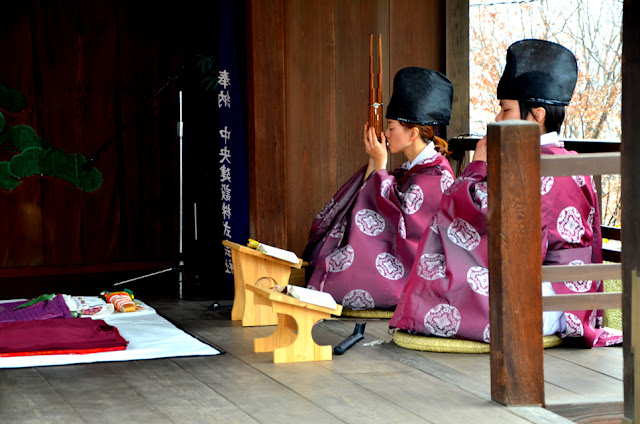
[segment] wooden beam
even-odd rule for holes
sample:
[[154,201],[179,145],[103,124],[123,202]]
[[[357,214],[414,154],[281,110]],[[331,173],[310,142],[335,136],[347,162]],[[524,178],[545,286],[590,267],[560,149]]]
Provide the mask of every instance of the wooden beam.
[[[469,107],[470,101],[469,84],[469,0],[447,0],[445,7],[445,44],[446,60],[445,64],[446,74],[455,88],[452,106],[452,115],[450,123],[447,129],[447,138],[469,133]],[[457,162],[452,160],[451,165],[457,167]],[[458,169],[452,169],[457,173]]]
[[287,131],[285,119],[285,84],[286,78],[284,58],[285,53],[284,14],[284,0],[268,2],[256,0],[248,0],[248,60],[249,122],[248,127],[250,198],[250,233],[252,237],[270,245],[287,248],[287,225],[289,217],[286,204],[286,149]]
[[169,268],[175,265],[172,261],[156,261],[154,262],[124,262],[101,264],[73,265],[30,267],[0,268],[0,278],[24,278],[47,277],[92,274],[142,272],[154,272]]
[[640,74],[640,28],[635,21],[640,14],[640,1],[624,0],[623,8],[622,79],[622,129],[621,166],[622,194],[621,199],[624,209],[622,216],[622,235],[623,291],[625,295],[623,301],[623,331],[625,339],[623,344],[624,366],[624,409],[626,422],[640,423],[640,280],[638,276],[640,269],[640,243],[640,218],[640,173],[638,169],[640,165],[640,145],[637,141],[640,136],[640,121],[637,114],[640,109],[640,86],[637,79]]
[[540,177],[540,128],[538,124],[524,121],[504,121],[488,125],[488,192],[489,198],[488,221],[488,246],[489,260],[491,352],[491,394],[494,401],[506,405],[544,405],[544,388],[542,332],[530,330],[542,328],[542,298],[539,285],[530,282],[541,282],[540,247],[541,216]]
[[541,161],[541,176],[561,176],[584,175],[599,175],[620,174],[620,152],[605,152],[603,153],[586,153],[575,155],[543,155]]
[[542,266],[542,281],[556,282],[563,281],[605,280],[622,279],[622,269],[621,264],[617,263],[611,264],[597,264],[573,265],[548,265]]
[[576,293],[543,297],[543,311],[574,311],[600,309],[617,309],[622,307],[622,292],[608,292],[606,293]]

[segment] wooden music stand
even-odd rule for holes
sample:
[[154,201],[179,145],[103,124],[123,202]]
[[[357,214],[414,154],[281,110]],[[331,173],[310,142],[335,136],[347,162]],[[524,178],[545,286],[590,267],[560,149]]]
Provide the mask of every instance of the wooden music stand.
[[300,269],[303,263],[302,259],[295,264],[266,255],[254,249],[225,240],[221,244],[231,248],[234,273],[234,283],[235,291],[231,319],[242,321],[242,326],[261,326],[278,324],[278,317],[269,304],[265,305],[255,302],[253,292],[246,290],[245,285],[254,285],[261,279],[270,279],[275,284],[282,287],[288,284],[292,268]]
[[273,352],[274,363],[284,363],[328,360],[332,360],[332,346],[328,345],[324,346],[317,345],[312,338],[312,328],[320,319],[328,319],[333,315],[339,316],[342,311],[342,306],[338,304],[336,310],[303,302],[297,299],[274,290],[252,285],[246,285],[247,291],[254,293],[254,301],[262,305],[271,307],[278,317],[278,325],[275,332],[270,336],[254,340],[254,352]]

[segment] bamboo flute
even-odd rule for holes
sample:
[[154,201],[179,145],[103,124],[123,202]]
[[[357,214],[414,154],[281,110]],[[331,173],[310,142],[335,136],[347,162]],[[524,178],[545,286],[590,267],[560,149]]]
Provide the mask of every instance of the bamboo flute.
[[375,128],[376,117],[375,112],[374,105],[376,102],[376,94],[374,86],[373,58],[373,34],[370,34],[369,39],[369,100],[368,117],[368,121],[369,127]]
[[378,36],[378,66],[377,81],[378,89],[375,88],[375,80],[376,80],[373,68],[374,57],[373,52],[373,34],[370,34],[369,39],[369,103],[368,120],[369,126],[374,128],[377,136],[379,137],[383,130],[383,95],[382,62],[382,42],[380,33]]

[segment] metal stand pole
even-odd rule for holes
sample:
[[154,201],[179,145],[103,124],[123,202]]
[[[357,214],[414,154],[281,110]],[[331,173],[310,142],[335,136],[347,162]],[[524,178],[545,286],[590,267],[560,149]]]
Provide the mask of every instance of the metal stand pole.
[[177,124],[177,132],[179,139],[179,192],[180,196],[179,201],[179,239],[178,262],[179,299],[183,299],[183,274],[182,270],[184,265],[183,254],[183,132],[182,109],[182,91],[179,91],[179,121]]

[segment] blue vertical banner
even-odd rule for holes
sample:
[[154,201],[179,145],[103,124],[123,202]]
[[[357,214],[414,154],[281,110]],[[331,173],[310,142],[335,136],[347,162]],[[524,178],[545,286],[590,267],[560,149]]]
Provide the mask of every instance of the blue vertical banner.
[[[232,5],[232,0],[220,2],[220,43],[218,60],[217,103],[219,111],[219,128],[217,134],[219,141],[219,157],[218,155],[222,225],[221,232],[224,240],[229,240],[242,245],[246,245],[249,235],[249,210],[247,142],[245,134],[243,118],[242,96],[240,88],[241,81],[238,71]],[[225,246],[225,273],[229,285],[233,288],[233,267],[231,255],[231,249]]]

